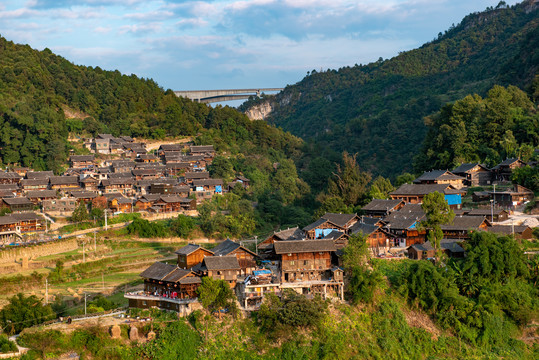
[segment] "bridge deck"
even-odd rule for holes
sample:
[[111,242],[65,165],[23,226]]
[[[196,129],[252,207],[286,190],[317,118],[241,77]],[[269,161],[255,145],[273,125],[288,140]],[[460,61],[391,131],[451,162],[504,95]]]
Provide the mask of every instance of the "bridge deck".
[[250,96],[259,96],[263,92],[275,92],[282,91],[284,88],[253,88],[251,89],[233,89],[211,90],[176,91],[174,91],[175,95],[184,97],[206,103],[228,101],[242,99],[246,99]]

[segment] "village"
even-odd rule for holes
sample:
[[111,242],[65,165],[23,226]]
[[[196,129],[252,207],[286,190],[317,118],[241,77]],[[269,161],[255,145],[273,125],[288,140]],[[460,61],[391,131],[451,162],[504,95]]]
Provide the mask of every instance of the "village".
[[[157,261],[139,275],[144,281],[143,290],[126,292],[125,296],[132,308],[156,307],[186,315],[198,308],[197,290],[204,276],[226,281],[234,291],[242,308],[246,310],[257,310],[268,293],[279,295],[285,289],[291,289],[310,298],[320,296],[325,299],[344,300],[345,280],[342,255],[350,237],[359,234],[365,236],[371,256],[391,260],[407,259],[434,259],[436,248],[426,239],[426,230],[417,225],[426,217],[421,205],[424,195],[435,192],[441,193],[456,215],[451,223],[442,225],[443,237],[440,248],[448,257],[465,257],[464,243],[475,231],[486,231],[513,236],[517,239],[532,239],[532,227],[537,225],[533,218],[515,223],[509,218],[515,209],[534,199],[533,192],[519,185],[512,186],[509,180],[513,169],[527,165],[519,159],[507,159],[491,170],[480,164],[463,164],[452,171],[438,170],[426,172],[411,183],[404,184],[389,194],[390,199],[374,199],[361,209],[361,214],[327,213],[314,222],[302,228],[296,227],[275,231],[249,248],[241,243],[227,239],[211,249],[192,242],[176,250],[177,260],[174,265]],[[3,246],[24,245],[28,239],[43,236],[57,219],[68,219],[81,204],[89,210],[96,206],[102,206],[106,217],[121,213],[174,214],[197,215],[197,204],[229,191],[237,185],[249,189],[250,180],[240,175],[225,185],[222,179],[212,179],[208,170],[216,153],[212,145],[162,144],[154,151],[148,152],[144,143],[125,136],[115,137],[109,134],[102,134],[83,142],[90,155],[71,155],[68,169],[60,176],[54,176],[51,171],[35,171],[23,168],[14,168],[0,173],[0,208],[6,214],[0,217],[0,240]],[[466,198],[472,201],[474,207],[463,206]],[[468,188],[479,188],[483,190],[470,193]]]
[[[404,184],[390,194],[391,199],[374,199],[362,209],[362,214],[347,214],[327,213],[314,222],[302,228],[296,227],[274,232],[256,245],[256,252],[228,239],[211,250],[196,244],[189,244],[177,250],[178,259],[174,266],[157,262],[140,274],[144,281],[144,290],[126,294],[130,307],[144,308],[153,307],[177,311],[181,314],[188,314],[200,306],[197,302],[197,288],[205,276],[226,281],[235,292],[243,310],[257,310],[268,292],[279,296],[284,289],[291,289],[310,298],[318,296],[324,299],[344,300],[344,271],[341,257],[350,237],[359,234],[364,235],[372,256],[397,261],[405,257],[418,260],[434,260],[435,248],[426,238],[426,230],[418,225],[426,217],[421,205],[425,195],[435,192],[441,193],[456,215],[452,222],[441,226],[443,233],[441,249],[446,256],[461,258],[466,256],[463,245],[473,232],[486,231],[502,235],[511,235],[518,239],[532,239],[537,220],[532,217],[516,224],[510,217],[514,209],[533,200],[533,192],[519,185],[512,187],[507,184],[512,168],[526,165],[518,159],[508,159],[492,170],[478,164],[463,164],[452,171],[432,171],[424,173],[411,184]],[[492,186],[492,191],[473,192],[472,200],[485,206],[471,209],[463,209],[463,199],[467,194],[467,187]]]

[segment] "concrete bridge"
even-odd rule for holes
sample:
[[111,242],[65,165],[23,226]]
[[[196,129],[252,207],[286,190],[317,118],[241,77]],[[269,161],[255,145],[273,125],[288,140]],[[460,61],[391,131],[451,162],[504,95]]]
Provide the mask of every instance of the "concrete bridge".
[[247,99],[251,96],[260,96],[261,93],[272,92],[278,92],[283,90],[283,88],[261,88],[259,89],[236,89],[214,90],[179,91],[174,91],[175,95],[191,99],[198,102],[207,103],[222,102],[227,101]]

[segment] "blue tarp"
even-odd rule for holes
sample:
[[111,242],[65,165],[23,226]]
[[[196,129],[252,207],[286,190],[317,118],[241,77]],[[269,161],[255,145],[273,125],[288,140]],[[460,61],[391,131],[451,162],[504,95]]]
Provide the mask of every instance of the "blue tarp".
[[273,273],[269,270],[257,270],[253,271],[253,273],[255,276],[265,275],[269,275]]
[[445,198],[449,205],[460,205],[462,202],[461,195],[459,194],[448,194],[450,195],[445,195]]
[[215,192],[218,193],[222,193],[222,186],[218,185],[215,187]]
[[315,237],[318,238],[322,238],[326,236],[333,231],[338,229],[315,229]]

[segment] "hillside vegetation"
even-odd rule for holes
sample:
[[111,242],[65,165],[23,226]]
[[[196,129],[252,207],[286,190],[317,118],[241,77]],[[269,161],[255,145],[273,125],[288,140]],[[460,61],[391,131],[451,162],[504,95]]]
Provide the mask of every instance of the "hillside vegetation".
[[301,81],[276,95],[250,101],[242,106],[242,111],[263,101],[270,102],[273,109],[267,120],[307,140],[311,145],[311,153],[330,159],[336,158],[334,152],[358,153],[358,160],[364,170],[391,177],[412,169],[412,159],[419,150],[427,131],[423,118],[439,110],[444,104],[475,93],[483,96],[495,85],[515,85],[528,91],[537,100],[537,78],[533,86],[539,65],[539,42],[538,16],[539,6],[531,0],[511,7],[501,6],[479,13],[471,14],[432,41],[415,50],[404,52],[389,60],[381,60],[365,65],[359,65],[318,72],[313,70]]

